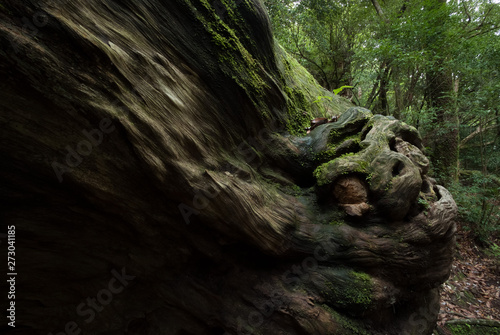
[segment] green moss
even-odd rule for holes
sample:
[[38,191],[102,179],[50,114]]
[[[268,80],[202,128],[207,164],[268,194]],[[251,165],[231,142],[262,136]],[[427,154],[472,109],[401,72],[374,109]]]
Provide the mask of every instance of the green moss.
[[372,300],[372,295],[373,285],[370,278],[368,274],[359,272],[351,271],[349,275],[353,281],[351,285],[348,285],[345,291],[345,297],[349,300],[356,304],[364,305],[366,306],[371,304]]
[[386,185],[385,189],[383,190],[386,192],[387,192],[392,189],[393,185],[393,182],[394,178],[392,178]]
[[361,142],[360,133],[354,134],[356,135],[347,136],[340,134],[337,135],[337,132],[331,132],[329,136],[330,136],[329,142],[333,145],[339,145],[346,141],[351,140],[358,144]]
[[[199,9],[189,1],[187,2],[192,12],[196,17],[198,21],[202,23],[206,31],[210,34],[212,42],[215,46],[214,50],[217,54],[219,67],[225,75],[235,81],[239,87],[243,89],[252,102],[261,112],[266,117],[270,112],[268,106],[264,103],[266,91],[269,87],[264,78],[266,76],[262,69],[262,65],[256,60],[244,46],[238,35],[244,36],[246,34],[241,33],[237,35],[234,30],[229,27],[230,23],[237,28],[241,18],[236,16],[237,11],[233,9],[233,3],[229,1],[224,1],[224,5],[226,9],[224,16],[227,23],[221,19],[210,2],[207,0],[200,0],[202,7]],[[240,5],[248,6],[243,1]]]
[[334,310],[330,306],[322,305],[322,308],[329,312],[333,319],[338,323],[340,327],[344,329],[344,334],[361,335],[370,335],[370,332],[367,331],[362,321],[360,320],[351,319],[341,314]]
[[329,289],[321,294],[326,297],[329,303],[343,308],[356,306],[356,310],[367,309],[371,306],[373,293],[373,284],[370,278],[367,274],[350,270],[345,278],[340,277],[339,282],[326,282],[325,286]]
[[478,323],[470,324],[465,321],[459,324],[449,324],[444,327],[451,332],[452,335],[487,335],[500,334],[500,327],[493,325],[486,321],[485,324],[480,324],[481,320],[480,319]]
[[449,326],[448,327],[450,331],[451,331],[453,335],[467,335],[471,334],[471,326],[469,325],[451,325]]
[[347,153],[342,155],[338,158],[341,159],[345,159],[349,157],[352,157],[357,155],[357,153]]
[[[271,115],[270,107],[266,103],[269,99],[270,92],[275,89],[273,82],[275,78],[282,82],[276,87],[281,87],[286,102],[287,114],[285,122],[288,130],[292,135],[305,135],[305,128],[309,126],[310,121],[313,117],[338,115],[345,109],[351,106],[351,103],[323,89],[317,82],[312,75],[282,48],[276,44],[275,54],[277,62],[273,59],[254,58],[252,51],[257,50],[255,39],[251,37],[252,27],[248,26],[242,15],[251,11],[255,11],[255,6],[246,0],[236,3],[231,0],[221,0],[218,6],[214,6],[211,0],[204,0],[196,1],[188,0],[184,4],[189,7],[195,20],[201,23],[202,35],[208,34],[213,47],[203,51],[216,54],[218,62],[208,66],[211,73],[222,71],[229,79],[234,81],[243,91],[265,118]],[[269,62],[278,66],[277,78],[263,69],[269,68],[264,63]],[[332,100],[324,99],[321,104],[314,103],[318,96],[326,96]],[[216,7],[221,7],[224,13],[220,16]]]
[[319,186],[325,185],[330,183],[340,176],[352,173],[356,173],[368,175],[370,174],[370,164],[366,161],[357,153],[348,153],[344,155],[321,165],[315,170],[313,174],[316,179]]
[[427,216],[428,209],[429,211],[430,206],[429,202],[424,198],[426,197],[419,197],[418,200],[418,204],[423,208],[425,216],[426,214]]
[[324,162],[329,161],[337,157],[337,152],[336,147],[332,146],[328,144],[328,149],[319,153],[315,154],[314,160],[318,161],[319,162]]
[[369,184],[370,183],[373,177],[373,172],[371,172],[366,176],[366,180]]
[[279,187],[280,190],[286,194],[296,197],[298,197],[302,195],[303,193],[302,189],[299,186],[295,185],[289,185],[291,186],[287,186]]
[[[330,139],[327,144],[327,149],[315,154],[314,159],[317,163],[321,164],[332,160],[336,158],[343,157],[354,156],[359,150],[359,144],[361,140],[359,134],[354,135],[345,137],[336,130],[332,130],[330,133]],[[368,164],[367,164],[363,170],[366,170]],[[345,154],[341,155],[342,151]]]
[[426,209],[428,209],[430,206],[426,199],[424,198],[419,198],[418,200],[418,204],[422,206]]
[[327,169],[330,163],[332,162],[328,162],[323,164],[314,170],[313,174],[317,181],[318,186],[322,186],[327,184],[329,183],[329,179],[327,177]]
[[297,195],[301,193],[302,189],[298,186],[297,185],[293,185],[292,188],[295,194],[297,194]]
[[[317,117],[329,117],[335,115],[339,115],[352,104],[346,100],[339,97],[321,87],[310,73],[280,46],[277,43],[276,53],[278,56],[278,62],[283,74],[282,81],[284,94],[286,95],[288,112],[287,129],[292,135],[305,135],[305,128],[310,125],[310,120]],[[327,97],[320,102],[316,102],[321,95]]]
[[287,130],[292,134],[297,135],[306,133],[305,128],[309,125],[311,117],[307,113],[310,109],[310,105],[303,91],[297,88],[286,86],[285,85],[284,89],[287,96],[287,103],[288,115]]
[[332,144],[338,143],[339,139],[343,139],[343,134],[341,133],[337,130],[331,130],[329,134],[329,137],[328,142]]

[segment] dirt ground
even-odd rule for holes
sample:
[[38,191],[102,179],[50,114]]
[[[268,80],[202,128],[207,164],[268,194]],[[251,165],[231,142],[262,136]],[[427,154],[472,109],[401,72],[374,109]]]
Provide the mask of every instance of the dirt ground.
[[442,285],[441,302],[441,309],[437,325],[442,326],[447,321],[459,319],[479,319],[500,320],[500,261],[488,256],[476,246],[469,233],[459,228],[457,235],[457,245],[455,259],[449,280]]

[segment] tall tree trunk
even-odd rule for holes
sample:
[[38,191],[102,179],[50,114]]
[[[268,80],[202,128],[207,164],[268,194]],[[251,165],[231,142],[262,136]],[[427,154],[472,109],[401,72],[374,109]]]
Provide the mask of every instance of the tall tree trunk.
[[435,111],[436,115],[435,130],[430,139],[430,143],[432,150],[430,154],[433,163],[435,176],[444,184],[446,185],[454,179],[459,171],[456,170],[459,154],[458,145],[459,141],[458,122],[458,118],[454,108],[454,102],[452,96],[450,95],[452,87],[452,78],[449,70],[444,68],[436,72],[433,72],[428,75],[428,101],[429,107]]
[[385,115],[388,115],[389,109],[387,94],[388,87],[390,74],[391,72],[389,63],[386,61],[384,61],[380,64],[379,73],[376,80],[366,104],[365,108],[369,109],[373,109],[374,112]]
[[380,5],[377,0],[371,0],[372,3],[377,13],[381,19],[385,22],[389,22],[382,9]]
[[399,73],[395,75],[393,70],[394,86],[395,106],[392,114],[395,118],[400,119],[401,117],[401,113],[404,109],[405,102],[404,99],[403,90],[402,92],[400,81],[400,77]]
[[385,63],[384,70],[381,77],[380,86],[379,100],[380,112],[383,115],[388,115],[389,113],[389,107],[387,94],[388,90],[390,73],[391,73],[390,69],[390,65],[386,62]]
[[435,0],[430,2],[426,10],[433,11],[435,30],[438,34],[435,38],[435,42],[432,46],[436,55],[436,60],[432,67],[427,74],[428,105],[436,114],[436,120],[433,134],[427,138],[432,149],[430,154],[434,169],[435,176],[445,185],[449,184],[457,176],[458,148],[459,137],[458,126],[458,118],[456,113],[454,100],[452,95],[453,87],[453,80],[451,71],[446,62],[446,56],[444,48],[441,42],[444,37],[445,31],[439,27],[446,27],[445,23],[449,18],[445,8],[446,4],[446,0]]
[[366,110],[367,109],[371,109],[371,107],[379,91],[378,91],[380,83],[381,73],[380,71],[373,85],[372,89],[365,105]]

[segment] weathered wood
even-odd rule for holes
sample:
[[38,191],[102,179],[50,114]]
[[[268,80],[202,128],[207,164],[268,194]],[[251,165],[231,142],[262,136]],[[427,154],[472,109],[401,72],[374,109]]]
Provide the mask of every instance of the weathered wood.
[[[0,5],[0,72],[4,80],[0,85],[0,201],[2,232],[14,224],[17,238],[16,327],[2,327],[2,333],[30,335],[47,333],[124,334],[387,334],[433,330],[438,306],[438,286],[450,275],[456,207],[450,194],[426,175],[428,166],[417,130],[394,119],[374,115],[361,108],[343,109],[338,121],[316,127],[308,136],[294,137],[286,133],[292,126],[303,132],[298,102],[305,97],[327,95],[312,78],[274,44],[265,9],[260,1],[192,1],[124,0],[24,1],[4,0]],[[336,113],[347,104],[336,97],[329,108]],[[0,292],[9,291],[4,280]]]

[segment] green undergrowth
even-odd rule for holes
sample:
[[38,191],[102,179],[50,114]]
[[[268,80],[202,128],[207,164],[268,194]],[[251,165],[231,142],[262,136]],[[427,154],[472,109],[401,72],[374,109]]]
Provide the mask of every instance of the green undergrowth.
[[458,207],[459,217],[463,223],[463,228],[467,231],[471,231],[475,239],[480,245],[487,246],[491,246],[498,241],[500,233],[500,208],[499,204],[500,194],[500,178],[491,174],[485,174],[478,171],[463,171],[459,180],[448,186]]
[[470,324],[466,322],[462,324],[449,324],[444,327],[451,332],[451,335],[496,335],[500,334],[500,327],[491,326],[487,325],[475,324]]

